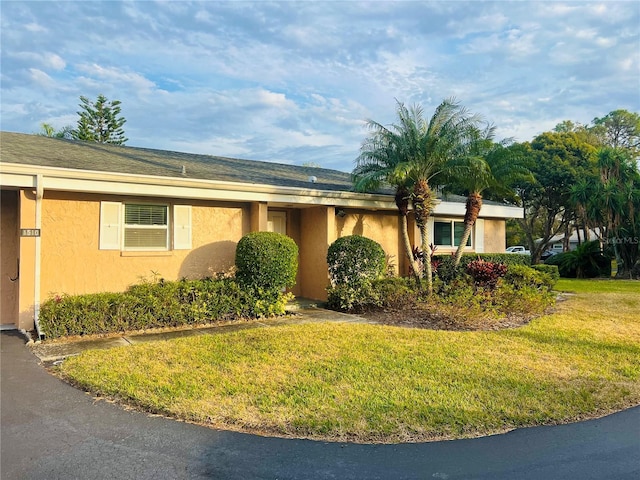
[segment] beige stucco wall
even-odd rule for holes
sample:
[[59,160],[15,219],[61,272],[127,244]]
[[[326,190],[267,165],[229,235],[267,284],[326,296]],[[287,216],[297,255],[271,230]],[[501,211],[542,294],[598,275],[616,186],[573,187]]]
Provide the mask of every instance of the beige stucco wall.
[[233,267],[237,241],[250,229],[250,206],[192,202],[192,250],[173,250],[165,252],[122,252],[115,250],[99,250],[99,231],[100,201],[137,201],[130,197],[105,197],[93,195],[46,192],[43,203],[41,299],[45,299],[55,293],[79,294],[106,291],[121,291],[144,278],[151,278],[156,275],[169,280],[204,277]]
[[326,300],[327,296],[326,288],[329,282],[326,258],[328,247],[336,238],[335,233],[335,208],[322,206],[303,209],[300,212],[300,220],[299,229],[300,233],[299,250],[300,254],[299,275],[299,287],[300,295],[307,298],[322,300]]
[[502,219],[484,219],[484,251],[487,253],[501,253],[505,252],[506,246],[506,222]]
[[345,216],[341,217],[337,216],[335,220],[336,226],[336,238],[352,235],[360,235],[371,239],[380,244],[388,257],[388,259],[394,267],[396,274],[404,261],[401,246],[401,240],[399,232],[399,218],[397,213],[393,212],[374,212],[362,210],[345,210]]
[[12,281],[18,274],[18,267],[17,262],[19,253],[18,214],[18,191],[2,191],[0,199],[0,248],[2,252],[0,266],[0,324],[15,324],[18,320],[18,280]]

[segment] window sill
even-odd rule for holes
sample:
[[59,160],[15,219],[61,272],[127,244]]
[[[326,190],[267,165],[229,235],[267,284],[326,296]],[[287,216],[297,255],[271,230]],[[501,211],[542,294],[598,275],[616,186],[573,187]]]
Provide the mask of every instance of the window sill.
[[121,251],[120,254],[121,257],[168,257],[173,256],[173,251]]

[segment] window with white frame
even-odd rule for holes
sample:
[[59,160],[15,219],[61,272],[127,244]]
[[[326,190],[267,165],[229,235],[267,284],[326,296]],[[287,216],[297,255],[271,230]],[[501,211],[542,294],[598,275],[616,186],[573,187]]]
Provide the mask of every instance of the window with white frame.
[[166,204],[127,202],[114,202],[102,201],[100,208],[100,236],[99,249],[104,250],[143,251],[166,251],[192,248],[191,229],[191,205],[175,205],[171,208]]
[[165,250],[169,249],[169,224],[168,205],[146,204],[127,204],[124,205],[124,235],[123,246],[125,250]]
[[[438,246],[442,246],[457,247],[460,243],[465,227],[464,222],[460,221],[450,221],[436,220],[434,223],[434,244]],[[465,246],[472,247],[472,242],[471,237],[474,235],[470,235]]]

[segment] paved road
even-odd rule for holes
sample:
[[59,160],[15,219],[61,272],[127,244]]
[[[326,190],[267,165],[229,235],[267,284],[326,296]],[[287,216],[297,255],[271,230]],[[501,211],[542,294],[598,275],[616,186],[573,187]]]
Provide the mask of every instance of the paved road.
[[1,479],[197,479],[345,479],[546,479],[640,479],[640,407],[601,419],[572,425],[523,429],[506,434],[478,439],[420,444],[390,445],[357,445],[270,438],[214,430],[124,410],[72,388],[47,373],[25,346],[19,334],[3,332],[0,338],[1,358]]

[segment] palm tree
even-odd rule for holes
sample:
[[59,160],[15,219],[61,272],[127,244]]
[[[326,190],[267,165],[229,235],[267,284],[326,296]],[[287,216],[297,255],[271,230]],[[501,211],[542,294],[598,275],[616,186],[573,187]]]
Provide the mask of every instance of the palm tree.
[[515,198],[515,193],[512,186],[518,180],[531,178],[532,174],[506,146],[511,140],[506,140],[497,144],[493,142],[495,127],[489,124],[483,131],[474,126],[469,129],[465,154],[451,161],[449,172],[450,182],[445,190],[461,192],[467,195],[466,206],[464,221],[465,228],[456,252],[454,265],[458,266],[461,260],[463,252],[482,207],[484,190],[490,190],[493,195],[502,198]]
[[398,209],[404,249],[416,281],[420,284],[420,272],[415,261],[408,233],[408,218],[410,191],[411,184],[406,170],[407,160],[403,155],[404,149],[403,128],[397,124],[389,128],[369,119],[367,125],[371,132],[370,136],[363,141],[360,154],[356,160],[356,167],[352,173],[354,186],[357,191],[373,191],[385,184],[395,187],[395,202]]
[[410,146],[410,174],[413,179],[412,201],[418,227],[421,234],[421,245],[424,261],[424,276],[427,281],[428,294],[432,293],[433,288],[431,259],[433,253],[430,246],[428,222],[436,203],[436,196],[432,187],[442,185],[453,160],[462,155],[468,142],[468,135],[481,119],[476,115],[472,115],[454,99],[450,98],[443,101],[436,109],[433,115],[428,121],[423,119],[421,108],[415,107],[410,111],[413,130],[408,137],[411,141]]
[[446,99],[436,109],[429,121],[424,118],[422,109],[418,104],[408,108],[401,102],[397,102],[397,110],[398,122],[388,128],[371,120],[367,123],[373,132],[363,143],[354,174],[357,189],[367,190],[380,184],[383,180],[396,187],[396,202],[403,220],[402,224],[405,249],[415,275],[416,271],[406,228],[406,211],[408,214],[407,192],[411,192],[410,198],[412,203],[417,225],[420,231],[423,256],[423,275],[427,282],[428,293],[432,293],[433,286],[431,261],[432,253],[429,240],[428,221],[436,203],[436,196],[431,185],[439,185],[442,180],[450,162],[462,152],[470,126],[476,125],[480,118],[470,114],[453,99]]

